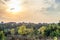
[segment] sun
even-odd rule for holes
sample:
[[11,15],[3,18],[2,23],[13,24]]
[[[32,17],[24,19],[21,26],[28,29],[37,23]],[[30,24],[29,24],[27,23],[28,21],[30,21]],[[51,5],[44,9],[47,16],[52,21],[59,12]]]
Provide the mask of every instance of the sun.
[[7,10],[9,12],[18,12],[22,10],[22,7],[14,4],[11,5],[10,4]]
[[16,0],[10,0],[7,5],[8,8],[7,9],[8,12],[14,13],[22,11],[22,8],[21,3],[23,2]]

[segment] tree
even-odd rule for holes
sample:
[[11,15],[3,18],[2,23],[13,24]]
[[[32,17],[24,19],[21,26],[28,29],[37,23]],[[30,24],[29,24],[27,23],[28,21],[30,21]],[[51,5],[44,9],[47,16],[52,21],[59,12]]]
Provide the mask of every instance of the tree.
[[5,37],[3,31],[0,31],[0,40],[4,40]]
[[46,28],[47,27],[43,26],[38,29],[38,30],[41,35],[44,35],[44,30],[45,32]]
[[19,27],[18,30],[18,34],[24,35],[27,34],[27,30],[25,29],[27,29],[25,25],[23,25]]
[[58,40],[57,37],[54,37],[53,40]]
[[12,35],[15,34],[15,29],[12,28],[10,31]]
[[60,36],[60,27],[56,24],[49,24],[48,27],[47,29],[46,27],[45,34],[47,36],[53,37],[54,40],[57,40],[57,37]]
[[55,37],[56,37],[60,36],[60,32],[57,28],[57,30],[51,32],[50,35],[50,36]]

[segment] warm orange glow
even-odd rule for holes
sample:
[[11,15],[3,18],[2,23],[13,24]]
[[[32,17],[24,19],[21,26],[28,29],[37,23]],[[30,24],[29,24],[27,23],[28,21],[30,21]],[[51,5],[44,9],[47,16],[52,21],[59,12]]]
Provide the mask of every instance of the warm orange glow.
[[21,5],[22,1],[14,0],[10,0],[12,1],[8,1],[10,2],[6,5],[8,6],[7,11],[10,12],[15,13],[21,11],[22,11],[22,6]]

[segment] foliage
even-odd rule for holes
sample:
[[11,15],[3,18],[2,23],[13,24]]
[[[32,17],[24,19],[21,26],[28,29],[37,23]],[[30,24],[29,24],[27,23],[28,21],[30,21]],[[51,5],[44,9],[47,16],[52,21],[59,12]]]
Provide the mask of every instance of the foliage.
[[12,28],[10,31],[12,35],[15,34],[15,29]]
[[43,26],[38,29],[38,30],[41,35],[44,35],[44,30],[45,32],[46,28],[47,27]]
[[57,37],[54,37],[53,40],[58,40]]
[[[46,25],[43,24],[43,25],[42,24],[40,25],[40,24],[33,24],[33,23],[29,25],[28,24],[23,25],[23,24],[20,24],[17,27],[15,27],[16,25],[14,26],[12,25],[12,28],[10,28],[11,26],[9,26],[9,27],[5,28],[6,26],[3,26],[0,24],[0,40],[4,40],[4,33],[9,34],[9,32],[11,32],[11,35],[14,35],[16,31],[16,34],[19,34],[19,35],[31,36],[31,37],[36,37],[37,36],[37,37],[60,37],[60,24],[58,24],[57,23],[55,24],[56,23],[46,24]],[[39,27],[37,28],[37,27]],[[3,33],[3,32],[5,32]],[[55,40],[55,38],[54,39]],[[39,25],[39,26],[38,25]],[[3,30],[3,31],[2,30]],[[57,39],[57,38],[56,38]]]
[[27,29],[25,25],[23,25],[19,27],[18,32],[18,33],[22,35],[27,34]]
[[4,39],[5,37],[3,31],[0,31],[0,40],[6,40]]
[[56,36],[60,36],[60,27],[58,25],[54,24],[50,24],[50,26],[49,24],[47,29],[46,27],[45,34],[47,36],[51,36],[52,37]]

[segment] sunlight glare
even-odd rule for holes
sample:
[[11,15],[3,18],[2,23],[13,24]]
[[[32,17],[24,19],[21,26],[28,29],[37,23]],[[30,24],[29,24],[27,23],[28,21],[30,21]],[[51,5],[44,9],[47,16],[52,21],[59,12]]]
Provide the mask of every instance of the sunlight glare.
[[21,1],[15,0],[10,0],[10,1],[7,6],[8,6],[7,11],[10,12],[14,13],[17,12],[22,11]]

